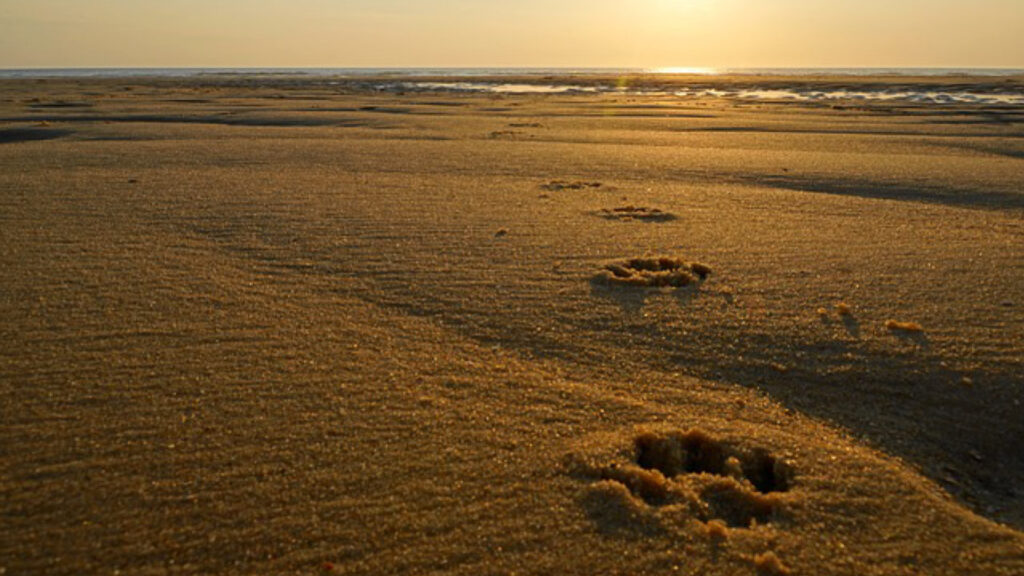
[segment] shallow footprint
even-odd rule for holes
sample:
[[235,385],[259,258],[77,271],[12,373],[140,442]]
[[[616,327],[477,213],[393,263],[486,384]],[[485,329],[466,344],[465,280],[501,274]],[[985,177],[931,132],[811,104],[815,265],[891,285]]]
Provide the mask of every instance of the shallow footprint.
[[595,189],[603,186],[604,185],[600,182],[572,181],[554,180],[541,185],[541,188],[551,191],[574,190],[581,190],[591,188]]
[[615,208],[605,208],[593,213],[595,215],[604,219],[622,221],[630,221],[637,220],[647,222],[666,222],[678,219],[676,215],[661,210],[656,208],[629,205]]

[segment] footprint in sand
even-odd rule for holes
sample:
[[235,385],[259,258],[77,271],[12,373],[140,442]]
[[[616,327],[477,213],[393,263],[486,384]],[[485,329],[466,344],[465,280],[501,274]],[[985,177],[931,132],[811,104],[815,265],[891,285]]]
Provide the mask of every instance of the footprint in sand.
[[497,131],[492,131],[488,136],[493,139],[507,138],[511,138],[513,139],[523,134],[522,132],[513,130],[501,130]]
[[632,461],[598,466],[580,465],[575,470],[592,482],[585,491],[583,503],[591,517],[605,528],[657,528],[664,517],[677,516],[694,518],[708,525],[742,529],[773,522],[784,516],[785,495],[795,483],[792,464],[762,448],[745,449],[717,439],[698,429],[665,433],[646,432],[634,437]]
[[550,191],[576,190],[593,189],[601,188],[604,185],[600,182],[572,181],[554,180],[539,186],[543,189]]
[[711,268],[705,264],[694,262],[687,262],[679,258],[664,256],[636,258],[608,263],[593,279],[594,282],[611,285],[646,287],[685,287],[703,282],[711,273]]
[[627,221],[660,222],[665,222],[676,220],[677,216],[671,213],[665,212],[657,208],[630,205],[614,208],[604,208],[591,214],[608,220]]

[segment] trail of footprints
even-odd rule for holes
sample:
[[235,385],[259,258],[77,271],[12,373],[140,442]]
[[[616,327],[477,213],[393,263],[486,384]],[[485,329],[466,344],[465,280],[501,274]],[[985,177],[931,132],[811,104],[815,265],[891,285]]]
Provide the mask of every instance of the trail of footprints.
[[[592,481],[586,492],[584,503],[593,518],[605,527],[652,526],[666,517],[679,519],[694,518],[711,527],[723,524],[732,528],[746,528],[775,521],[783,512],[784,495],[793,483],[792,465],[761,448],[746,449],[721,441],[698,429],[665,433],[644,432],[634,439],[633,462],[600,466],[582,465],[576,470]],[[603,284],[642,287],[682,287],[700,285],[711,273],[710,266],[673,257],[659,256],[629,259],[606,264],[592,280]],[[657,222],[673,220],[676,216],[659,209],[631,206],[606,208],[592,214],[606,219]],[[595,190],[604,186],[598,182],[554,180],[540,186],[548,192]]]
[[[603,208],[590,214],[607,220],[624,221],[659,222],[667,222],[677,219],[676,215],[653,207],[628,205],[609,208]],[[596,190],[614,191],[614,188],[605,186],[602,182],[573,180],[553,180],[540,185],[541,189],[550,192]],[[546,193],[541,197],[548,198]]]
[[[712,270],[708,266],[698,263],[688,263],[673,257],[660,256],[654,257],[635,258],[607,264],[592,280],[602,284],[641,287],[681,287],[695,285],[705,280]],[[649,222],[666,222],[678,219],[676,215],[653,207],[628,205],[611,208],[603,208],[590,214],[608,220]],[[543,190],[551,192],[594,190],[614,190],[600,182],[573,180],[553,180],[540,185]],[[549,193],[541,194],[541,198],[550,198]]]
[[793,484],[793,466],[762,448],[746,449],[721,441],[698,429],[684,432],[642,433],[634,438],[632,462],[577,466],[575,471],[590,482],[585,493],[584,505],[597,523],[609,528],[648,527],[667,519],[684,520],[692,518],[705,523],[720,522],[731,528],[748,528],[777,521],[785,515],[786,494]]

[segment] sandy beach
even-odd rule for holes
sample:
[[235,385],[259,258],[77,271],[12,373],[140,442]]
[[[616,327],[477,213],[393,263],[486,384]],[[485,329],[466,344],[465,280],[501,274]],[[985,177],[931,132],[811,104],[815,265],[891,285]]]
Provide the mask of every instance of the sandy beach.
[[[1024,93],[1023,78],[531,77],[472,80],[537,85],[619,86],[620,90],[502,93],[424,87],[451,79],[211,77],[0,81],[0,574],[1023,574],[1024,565],[1024,106],[1007,104],[819,97],[817,91],[915,91],[997,96]],[[717,91],[795,89],[808,99],[738,98]]]

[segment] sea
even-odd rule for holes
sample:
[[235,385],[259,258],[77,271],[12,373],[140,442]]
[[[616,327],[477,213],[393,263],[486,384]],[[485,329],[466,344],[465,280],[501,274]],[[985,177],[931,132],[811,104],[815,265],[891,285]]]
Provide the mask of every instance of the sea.
[[[1024,92],[1019,83],[983,82],[1001,77],[1024,76],[1024,69],[1015,68],[638,68],[278,68],[64,68],[0,69],[0,79],[169,78],[272,78],[311,79],[328,84],[374,79],[368,88],[382,92],[472,92],[514,94],[545,93],[624,93],[673,96],[681,98],[715,98],[770,101],[883,101],[934,104],[971,104],[1018,107],[1024,106]],[[626,76],[636,74],[688,74],[706,76],[711,85],[715,76],[834,77],[838,79],[871,76],[884,76],[892,78],[912,78],[949,76],[970,77],[976,81],[961,85],[931,87],[926,84],[912,86],[898,81],[856,88],[811,86],[797,82],[791,87],[775,85],[771,88],[724,86],[685,86],[671,89],[622,86],[617,84],[544,82],[545,77]],[[512,79],[524,76],[539,78],[526,83]],[[416,79],[430,76],[430,82]]]

